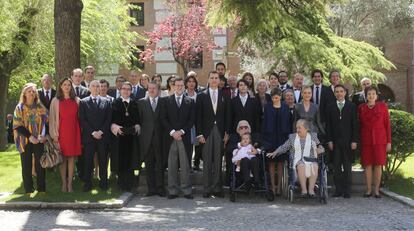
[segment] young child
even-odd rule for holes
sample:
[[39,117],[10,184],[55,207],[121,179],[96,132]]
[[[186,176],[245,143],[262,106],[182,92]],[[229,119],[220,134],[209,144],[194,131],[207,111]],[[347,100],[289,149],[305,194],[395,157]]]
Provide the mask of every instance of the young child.
[[250,158],[254,157],[254,148],[252,144],[251,143],[251,135],[248,133],[241,135],[241,141],[242,142],[238,143],[238,148],[236,149],[234,149],[233,153],[232,162],[237,165],[236,170],[236,172],[240,172],[240,164],[242,159],[245,158],[252,159]]

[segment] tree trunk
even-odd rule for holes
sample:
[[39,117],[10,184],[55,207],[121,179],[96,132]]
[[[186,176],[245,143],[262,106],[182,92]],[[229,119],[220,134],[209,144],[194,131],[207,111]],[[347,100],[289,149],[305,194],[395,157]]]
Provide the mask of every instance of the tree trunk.
[[8,87],[10,79],[10,75],[5,74],[7,73],[1,72],[3,73],[0,73],[0,121],[0,134],[2,134],[0,138],[0,151],[1,151],[5,150],[7,142],[7,139],[5,135],[7,131],[7,129],[5,125],[6,117],[7,98],[8,92]]
[[83,8],[83,4],[81,0],[55,0],[54,11],[54,20],[55,42],[55,68],[57,79],[61,79],[66,77],[70,77],[72,69],[80,68],[80,42],[81,20],[81,13]]
[[0,54],[0,150],[5,150],[7,142],[6,136],[5,135],[7,130],[5,125],[6,117],[6,112],[8,97],[8,91],[10,79],[12,71],[16,69],[22,63],[26,56],[29,45],[29,35],[34,31],[32,23],[34,16],[38,13],[38,9],[27,6],[25,6],[24,10],[18,22],[18,27],[19,29],[14,36],[11,46],[9,50],[2,51]]

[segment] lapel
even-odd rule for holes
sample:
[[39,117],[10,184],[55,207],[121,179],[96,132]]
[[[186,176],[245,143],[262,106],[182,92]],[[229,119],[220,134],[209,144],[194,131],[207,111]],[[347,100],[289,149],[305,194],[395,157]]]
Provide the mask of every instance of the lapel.
[[214,110],[211,97],[210,96],[210,92],[208,87],[206,90],[207,100],[208,100],[207,104],[209,108],[209,111],[210,109],[213,113],[214,115]]

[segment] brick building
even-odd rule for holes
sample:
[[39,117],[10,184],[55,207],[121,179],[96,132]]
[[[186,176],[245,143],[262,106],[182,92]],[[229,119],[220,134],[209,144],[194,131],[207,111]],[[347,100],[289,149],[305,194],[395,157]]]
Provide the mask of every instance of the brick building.
[[[190,69],[198,73],[199,82],[202,84],[206,84],[207,75],[209,71],[213,70],[216,63],[221,62],[225,63],[229,71],[234,74],[238,74],[240,70],[240,61],[237,55],[237,47],[232,47],[234,37],[234,33],[228,30],[214,30],[211,35],[220,49],[209,51],[204,50],[199,59]],[[158,22],[159,24],[168,15],[168,11],[165,7],[164,0],[131,0],[129,3],[137,5],[142,9],[140,10],[130,10],[130,15],[136,19],[139,25],[131,25],[131,29],[141,34],[145,31],[152,31]],[[161,74],[163,77],[164,85],[167,77],[173,74],[183,77],[183,71],[174,60],[172,54],[168,51],[154,54],[155,63],[144,63],[136,62],[133,64],[141,68],[143,73],[145,73],[151,76],[154,74]],[[146,49],[145,45],[145,41],[137,41],[137,45],[140,50]],[[125,76],[129,76],[129,70],[122,69],[118,71]]]

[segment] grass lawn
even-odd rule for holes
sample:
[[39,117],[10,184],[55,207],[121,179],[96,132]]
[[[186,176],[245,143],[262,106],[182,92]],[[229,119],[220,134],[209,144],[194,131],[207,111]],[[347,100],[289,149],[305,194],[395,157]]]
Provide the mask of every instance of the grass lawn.
[[[82,183],[77,179],[73,182],[74,193],[65,193],[61,192],[61,187],[59,169],[46,170],[46,193],[42,194],[35,192],[29,196],[25,194],[22,182],[20,158],[19,154],[13,145],[11,145],[6,152],[0,152],[0,193],[8,192],[12,194],[0,198],[0,201],[31,201],[54,202],[81,202],[85,203],[90,202],[109,202],[118,198],[122,193],[117,186],[115,180],[110,180],[110,188],[107,192],[99,190],[98,181],[94,180],[94,186],[96,186],[92,191],[87,193],[82,191]],[[34,179],[34,186],[36,189],[36,183]]]
[[396,175],[390,180],[386,182],[387,188],[394,192],[411,198],[414,199],[414,154],[407,159],[407,161],[402,164],[398,170]]

